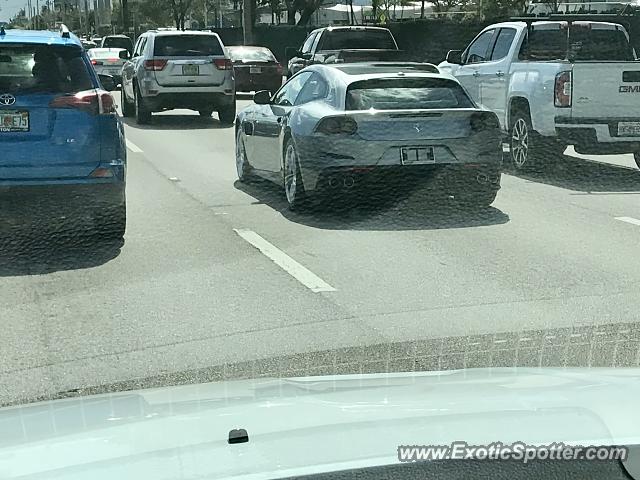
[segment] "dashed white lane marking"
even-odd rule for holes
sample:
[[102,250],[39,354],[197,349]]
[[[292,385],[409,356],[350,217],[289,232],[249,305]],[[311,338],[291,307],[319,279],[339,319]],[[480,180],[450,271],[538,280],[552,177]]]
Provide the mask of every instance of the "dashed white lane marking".
[[129,140],[127,138],[126,143],[126,145],[129,150],[134,153],[143,153],[143,150],[139,148],[139,147]]
[[615,217],[616,219],[617,220],[632,224],[639,226],[640,226],[640,220],[632,217]]
[[250,230],[242,229],[233,229],[239,236],[256,248],[263,254],[301,283],[315,293],[336,291],[336,289],[322,280],[312,272],[300,264],[256,233]]

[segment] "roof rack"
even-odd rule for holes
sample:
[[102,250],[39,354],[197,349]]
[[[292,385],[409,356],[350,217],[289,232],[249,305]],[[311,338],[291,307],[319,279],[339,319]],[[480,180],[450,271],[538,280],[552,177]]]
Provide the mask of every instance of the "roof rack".
[[62,38],[70,38],[70,32],[68,28],[65,24],[60,24],[59,30]]
[[635,16],[633,12],[625,13],[626,7],[624,11],[616,14],[549,14],[545,16],[528,16],[512,17],[511,21],[526,22],[528,30],[531,30],[532,24],[536,22],[555,21],[560,21],[567,22],[569,25],[575,22],[605,22],[621,24],[629,31],[631,27],[633,17]]

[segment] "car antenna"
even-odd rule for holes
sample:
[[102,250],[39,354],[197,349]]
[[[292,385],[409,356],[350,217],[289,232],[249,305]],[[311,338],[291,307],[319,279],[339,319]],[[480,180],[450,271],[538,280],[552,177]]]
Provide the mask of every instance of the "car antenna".
[[60,27],[60,31],[62,39],[63,38],[70,38],[70,33],[68,28],[65,24],[61,24]]

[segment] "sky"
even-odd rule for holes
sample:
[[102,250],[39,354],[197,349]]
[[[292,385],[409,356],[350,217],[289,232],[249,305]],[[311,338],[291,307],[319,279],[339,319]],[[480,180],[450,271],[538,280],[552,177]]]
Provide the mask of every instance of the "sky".
[[12,17],[22,8],[27,4],[26,0],[0,0],[0,21],[8,21]]

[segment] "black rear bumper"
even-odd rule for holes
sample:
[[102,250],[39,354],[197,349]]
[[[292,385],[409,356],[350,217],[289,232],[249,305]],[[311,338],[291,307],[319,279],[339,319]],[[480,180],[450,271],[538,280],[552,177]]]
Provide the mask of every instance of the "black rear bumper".
[[63,217],[92,215],[98,212],[109,210],[123,206],[126,202],[125,183],[113,183],[37,185],[0,186],[0,217],[8,217],[27,221],[32,218],[39,218],[43,217],[51,219]]
[[196,93],[182,92],[180,93],[161,93],[155,96],[145,97],[144,101],[152,111],[160,111],[166,109],[177,109],[181,108],[195,110],[216,110],[231,105],[235,100],[234,96],[221,93]]

